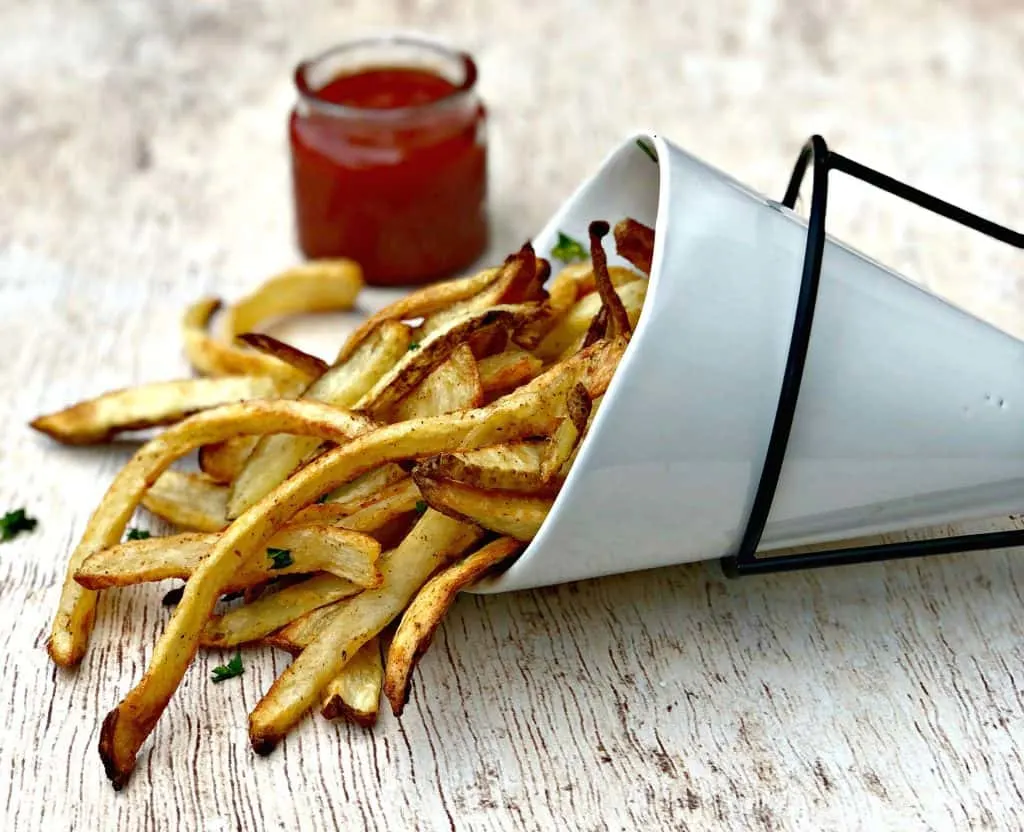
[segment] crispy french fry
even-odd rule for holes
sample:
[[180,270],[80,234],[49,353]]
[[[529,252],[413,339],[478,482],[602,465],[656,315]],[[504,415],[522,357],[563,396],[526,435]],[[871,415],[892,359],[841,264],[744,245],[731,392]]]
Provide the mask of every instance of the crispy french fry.
[[529,352],[514,348],[492,356],[481,359],[478,363],[478,370],[482,389],[485,395],[503,393],[516,388],[539,375],[543,367],[543,362]]
[[312,378],[318,378],[326,372],[329,365],[318,357],[305,352],[291,345],[265,333],[251,332],[237,336],[238,341],[262,353],[273,357],[291,366],[303,374]]
[[226,484],[232,483],[244,466],[253,449],[258,441],[258,437],[243,436],[229,439],[222,442],[205,445],[198,450],[198,462],[200,470],[219,483]]
[[581,440],[587,425],[591,411],[592,403],[583,386],[578,384],[570,393],[567,405],[568,414],[550,438],[548,448],[540,467],[540,476],[543,482],[551,482],[568,460],[575,452]]
[[392,421],[401,421],[428,416],[441,415],[480,406],[484,395],[477,363],[470,348],[463,344],[454,350],[448,360],[435,369],[413,392],[398,403],[392,412]]
[[536,308],[520,307],[490,308],[454,319],[443,327],[436,329],[421,341],[416,349],[410,350],[356,403],[355,409],[376,417],[383,417],[402,399],[406,397],[424,381],[429,375],[450,358],[453,352],[472,337],[484,331],[510,330],[516,322],[536,313]]
[[452,304],[426,318],[420,328],[421,335],[425,338],[436,331],[448,328],[454,321],[477,315],[502,304],[517,304],[541,299],[540,284],[537,280],[538,262],[531,244],[527,243],[515,254],[508,257],[499,271],[495,280],[470,297]]
[[376,724],[384,674],[379,638],[374,637],[363,645],[328,684],[322,697],[321,715],[327,719],[343,718],[369,728]]
[[58,412],[38,417],[30,423],[31,427],[64,444],[81,445],[102,443],[122,432],[172,424],[194,413],[224,404],[246,400],[273,397],[278,394],[278,386],[272,379],[264,377],[228,377],[215,379],[195,379],[148,384],[107,393],[93,399],[81,402]]
[[229,340],[243,333],[254,332],[271,319],[299,314],[346,310],[352,308],[363,285],[362,270],[355,261],[342,258],[314,260],[293,267],[267,280],[252,293],[229,308],[225,316],[225,331]]
[[435,633],[459,592],[477,581],[499,564],[522,551],[524,544],[512,538],[502,537],[482,547],[465,558],[444,568],[424,585],[406,609],[388,651],[383,689],[395,715],[400,716],[409,696],[413,671],[417,663],[429,647]]
[[621,221],[615,226],[614,235],[617,253],[630,262],[647,275],[651,274],[655,236],[654,230],[630,217]]
[[311,611],[295,619],[286,626],[262,639],[262,643],[284,650],[294,656],[298,655],[302,650],[316,639],[334,617],[342,612],[347,600],[341,600]]
[[444,479],[453,480],[479,489],[509,491],[554,497],[561,485],[561,480],[547,482],[542,476],[542,467],[550,448],[549,440],[528,440],[489,446],[475,450],[441,454],[419,463],[413,471],[430,479]]
[[[565,357],[578,351],[578,346],[582,341],[593,319],[600,311],[602,304],[600,295],[592,293],[579,300],[568,314],[545,338],[535,351],[537,356],[545,360],[555,359],[560,356]],[[639,317],[647,291],[648,284],[644,279],[627,283],[615,290],[626,308],[631,325],[635,325]]]
[[300,390],[312,380],[308,375],[273,357],[220,340],[209,333],[209,322],[223,304],[218,298],[205,298],[189,306],[183,317],[181,327],[185,353],[194,370],[202,375],[211,376],[237,375],[270,377],[292,389]]
[[363,426],[363,420],[320,404],[289,401],[250,401],[203,411],[175,425],[143,446],[117,476],[91,518],[80,542],[72,554],[48,645],[50,656],[58,665],[67,666],[77,663],[84,654],[95,615],[96,594],[80,586],[74,579],[74,574],[88,556],[108,546],[119,543],[126,524],[149,486],[177,459],[199,446],[238,435],[283,431],[298,433],[314,433],[324,439],[343,441]]
[[324,502],[347,514],[354,513],[381,498],[381,492],[398,482],[407,478],[408,474],[398,464],[386,464],[359,477],[328,494]]
[[141,503],[147,510],[180,528],[205,532],[218,532],[228,525],[226,514],[227,489],[204,475],[168,470],[162,473],[149,489],[142,496]]
[[430,285],[409,294],[373,315],[351,334],[336,359],[336,364],[345,361],[354,354],[361,344],[386,323],[422,318],[450,307],[454,304],[475,296],[501,276],[501,269],[491,268],[466,277]]
[[[217,600],[236,569],[272,536],[273,532],[320,495],[382,464],[443,453],[461,445],[469,449],[495,443],[496,436],[508,441],[552,431],[565,412],[566,393],[580,381],[592,397],[603,394],[626,346],[625,338],[601,343],[566,360],[512,394],[478,410],[383,426],[331,450],[296,473],[231,524],[188,583],[180,603],[155,648],[150,662],[152,669],[106,717],[101,731],[100,753],[108,776],[116,787],[123,786],[132,771],[138,750],[153,728],[195,654],[200,633]],[[268,737],[258,731],[253,735],[261,748],[269,748]],[[303,699],[306,708],[319,693],[319,687]],[[341,668],[332,666],[321,687]],[[199,444],[224,438],[219,436],[203,437]],[[310,406],[310,402],[285,402],[280,404]],[[76,571],[84,556],[72,564]],[[363,592],[361,598],[380,589]]]
[[534,538],[553,503],[553,497],[547,497],[496,491],[487,491],[450,480],[431,479],[414,470],[413,477],[425,501],[432,508],[453,518],[476,524],[494,532],[527,542]]
[[200,645],[207,647],[229,647],[257,640],[279,629],[309,611],[361,592],[363,588],[353,582],[331,575],[318,575],[270,594],[264,595],[252,603],[235,608],[220,616],[214,616],[206,624],[200,638]]
[[436,569],[463,552],[479,539],[481,533],[476,528],[428,510],[400,546],[382,556],[380,563],[383,581],[380,587],[366,591],[348,600],[326,626],[275,682],[251,714],[249,721],[250,741],[257,753],[265,754],[270,752],[356,652],[401,612],[412,596]]
[[[288,553],[287,565],[277,566],[271,557],[250,560],[236,573],[224,591],[231,592],[255,586],[274,578],[287,575],[326,572],[364,587],[376,586],[381,579],[376,564],[381,546],[372,537],[330,525],[300,525],[290,524],[274,535],[267,548]],[[185,533],[167,537],[130,540],[95,553],[86,559],[75,575],[76,582],[88,589],[97,590],[176,578],[188,580],[219,537],[214,533]]]
[[[384,322],[345,360],[330,369],[305,391],[303,398],[322,401],[340,407],[350,408],[386,373],[407,353],[410,339],[409,328],[398,322]],[[280,435],[266,437],[259,441],[233,486],[228,508],[229,516],[236,516],[265,495],[285,479],[317,449],[319,442],[315,438]]]
[[610,330],[605,331],[608,337],[622,336],[629,337],[632,333],[632,326],[627,312],[611,280],[608,272],[607,259],[602,240],[609,232],[609,224],[603,221],[593,221],[589,226],[591,257],[597,290],[602,300],[602,306],[608,310]]

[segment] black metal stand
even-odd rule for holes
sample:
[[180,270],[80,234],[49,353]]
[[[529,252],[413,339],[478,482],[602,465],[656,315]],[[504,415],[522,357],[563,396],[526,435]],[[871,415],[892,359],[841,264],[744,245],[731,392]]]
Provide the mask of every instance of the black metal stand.
[[783,202],[786,207],[793,209],[809,163],[812,167],[812,190],[803,270],[789,351],[773,426],[760,480],[747,526],[737,554],[722,559],[723,570],[730,576],[785,571],[968,551],[1024,546],[1024,530],[977,534],[900,543],[835,549],[788,555],[758,557],[757,549],[770,513],[785,458],[810,342],[826,235],[825,228],[829,172],[839,171],[1002,242],[1024,250],[1024,235],[973,214],[829,150],[824,139],[816,134],[804,145],[793,171]]

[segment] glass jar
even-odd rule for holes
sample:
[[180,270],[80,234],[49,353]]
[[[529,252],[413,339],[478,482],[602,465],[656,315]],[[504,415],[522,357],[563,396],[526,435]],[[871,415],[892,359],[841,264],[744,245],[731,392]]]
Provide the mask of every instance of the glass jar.
[[472,57],[423,38],[395,34],[345,43],[298,65],[294,75],[299,98],[290,116],[290,138],[298,243],[306,258],[349,257],[361,263],[367,284],[412,286],[451,276],[480,258],[489,239],[486,206],[487,176],[486,111],[476,91],[477,70]]

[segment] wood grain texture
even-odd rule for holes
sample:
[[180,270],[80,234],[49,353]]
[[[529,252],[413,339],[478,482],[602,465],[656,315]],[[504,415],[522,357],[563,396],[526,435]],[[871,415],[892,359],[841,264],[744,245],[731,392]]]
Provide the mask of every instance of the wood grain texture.
[[[630,125],[648,124],[763,190],[778,191],[805,134],[820,130],[842,151],[1006,222],[1024,227],[1024,90],[1006,81],[1024,74],[1024,12],[1016,2],[878,2],[849,22],[808,2],[618,3],[595,15],[570,0],[524,3],[517,16],[494,15],[488,3],[313,3],[297,14],[271,3],[76,4],[48,0],[0,7],[0,377],[0,510],[24,506],[41,521],[37,531],[0,547],[0,607],[5,614],[0,686],[0,829],[669,829],[1012,829],[1024,826],[1024,558],[1004,552],[728,582],[711,563],[502,596],[460,598],[417,673],[412,700],[401,722],[385,715],[373,732],[309,717],[272,757],[255,758],[245,738],[246,714],[289,659],[269,650],[248,651],[243,677],[213,686],[208,671],[228,654],[201,654],[146,747],[128,791],[116,796],[105,782],[96,752],[99,720],[140,676],[168,611],[159,605],[163,584],[104,594],[92,648],[77,672],[56,671],[42,648],[67,556],[132,443],[99,449],[61,449],[26,429],[28,418],[106,389],[184,374],[176,317],[186,303],[207,292],[234,296],[293,259],[284,133],[290,63],[336,38],[395,23],[437,31],[477,51],[492,112],[494,256],[527,238]],[[835,188],[837,233],[1017,334],[1024,334],[1024,276],[1019,259],[926,223],[869,193]],[[324,318],[299,333],[296,343],[326,357],[352,321]]]

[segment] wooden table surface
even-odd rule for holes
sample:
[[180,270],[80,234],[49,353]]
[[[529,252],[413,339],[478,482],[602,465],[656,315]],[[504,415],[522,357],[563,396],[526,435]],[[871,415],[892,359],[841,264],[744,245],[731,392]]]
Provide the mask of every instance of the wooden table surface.
[[[67,556],[114,473],[135,446],[76,450],[56,447],[25,428],[31,416],[110,388],[186,374],[177,334],[179,310],[203,293],[234,297],[294,259],[284,133],[293,61],[342,38],[387,24],[421,28],[453,38],[478,54],[491,115],[494,257],[531,235],[610,147],[632,127],[648,125],[755,186],[779,196],[802,139],[819,131],[843,152],[1020,229],[1024,225],[1024,7],[1013,0],[883,0],[837,5],[806,2],[616,3],[522,0],[514,11],[455,1],[284,5],[217,1],[132,4],[10,1],[0,6],[0,329],[4,402],[0,410],[0,511],[23,506],[41,521],[37,531],[0,547],[0,606],[6,617],[0,696],[0,829],[155,829],[1010,829],[1024,826],[1024,558],[1008,551],[727,582],[715,564],[693,565],[497,597],[461,597],[420,669],[413,700],[401,722],[386,714],[373,732],[310,718],[268,759],[251,754],[245,716],[287,661],[280,653],[252,651],[240,681],[210,685],[208,655],[189,673],[121,795],[109,789],[95,753],[100,718],[138,678],[167,615],[155,586],[104,596],[92,649],[77,672],[56,672],[42,648]],[[1024,335],[1024,280],[1019,259],[863,189],[835,187],[833,231],[1017,335]]]

